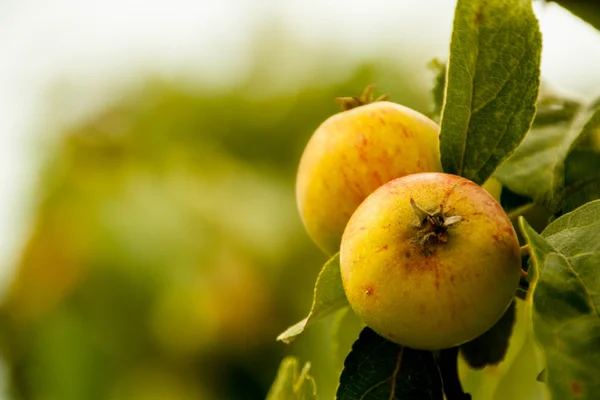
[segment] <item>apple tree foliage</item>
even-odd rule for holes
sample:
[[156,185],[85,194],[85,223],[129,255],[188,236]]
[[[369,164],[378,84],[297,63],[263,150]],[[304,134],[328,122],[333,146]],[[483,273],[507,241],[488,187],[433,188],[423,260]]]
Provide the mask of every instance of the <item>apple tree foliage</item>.
[[[524,323],[535,339],[532,343],[542,363],[537,382],[551,399],[600,399],[600,107],[596,101],[587,104],[562,97],[540,83],[541,33],[530,0],[457,0],[448,63],[434,63],[439,69],[433,87],[434,113],[441,125],[440,146],[444,172],[462,176],[481,184],[493,176],[502,184],[502,203],[520,232],[524,252],[523,267],[528,273],[505,315],[487,333],[456,348],[433,352],[415,350],[389,342],[365,326],[346,357],[335,397],[341,400],[416,399],[471,399],[461,385],[457,366],[459,359],[473,369],[497,365],[505,358],[517,315],[528,320]],[[324,266],[317,280],[312,307],[308,316],[279,335],[278,340],[288,344],[312,324],[348,309],[339,271],[339,256],[335,255]],[[283,362],[268,399],[315,399],[315,384],[308,374],[309,363],[298,374],[296,362],[289,358]],[[538,233],[527,221],[527,210],[541,210],[542,222],[537,221]],[[520,314],[515,312],[517,302],[528,311]]]

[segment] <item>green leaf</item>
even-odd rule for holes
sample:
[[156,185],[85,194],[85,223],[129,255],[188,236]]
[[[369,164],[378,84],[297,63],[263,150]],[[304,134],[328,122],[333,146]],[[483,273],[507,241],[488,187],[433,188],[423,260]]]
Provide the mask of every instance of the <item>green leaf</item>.
[[600,153],[592,150],[587,150],[575,149],[568,156],[565,167],[565,188],[566,196],[563,208],[563,212],[569,212],[590,201],[600,198]]
[[507,353],[503,360],[498,365],[477,370],[470,367],[463,358],[459,358],[459,367],[461,383],[466,391],[471,394],[473,400],[483,399],[488,400],[517,400],[546,399],[544,386],[535,381],[539,372],[543,367],[541,360],[536,351],[537,347],[533,340],[533,332],[530,332],[531,324],[531,302],[527,301],[516,300],[516,320]]
[[565,163],[565,196],[564,205],[562,211],[569,212],[590,201],[600,198],[600,107],[598,107],[583,128],[577,140],[577,146],[570,151]]
[[331,341],[333,360],[336,366],[340,366],[339,370],[342,371],[343,362],[350,351],[354,342],[366,325],[358,317],[348,305],[336,312],[331,328]]
[[343,307],[348,305],[344,289],[342,284],[339,260],[339,253],[331,258],[323,267],[319,275],[315,286],[313,302],[309,315],[303,320],[292,326],[278,336],[277,340],[286,343],[290,343],[297,335],[301,334],[306,327],[329,315]]
[[564,147],[565,138],[570,130],[570,123],[561,123],[531,130],[523,142],[508,160],[501,165],[495,172],[495,176],[506,186],[515,193],[532,198],[536,203],[544,206],[554,212],[560,207],[559,192],[564,184],[564,174],[563,169],[567,148]]
[[534,306],[533,321],[534,331],[538,340],[542,344],[547,362],[547,383],[555,398],[595,398],[600,392],[600,368],[598,364],[600,343],[600,324],[597,311],[592,305],[584,284],[578,278],[566,258],[558,253],[550,253],[545,260],[545,271],[536,288],[533,298]]
[[532,129],[512,156],[497,169],[495,175],[501,182],[513,191],[521,195],[531,197],[535,202],[544,206],[553,213],[563,209],[568,212],[590,200],[600,198],[600,153],[595,149],[581,146],[581,142],[592,142],[600,127],[600,108],[593,115],[581,129],[581,119],[587,115],[581,113],[570,121],[565,121]]
[[310,363],[305,363],[301,371],[298,371],[298,360],[294,357],[289,356],[282,360],[275,380],[267,395],[266,400],[317,400],[316,389],[316,385],[314,379],[309,375]]
[[532,203],[532,199],[528,197],[519,195],[511,190],[507,186],[502,186],[500,201],[501,206],[508,212],[519,208],[524,207]]
[[585,114],[590,117],[589,118],[583,127],[580,134],[578,138],[578,146],[583,140],[591,144],[589,145],[595,146],[595,150],[600,150],[597,143],[600,135],[600,106],[594,103],[592,109]]
[[480,369],[486,366],[498,364],[503,360],[508,348],[510,338],[515,321],[515,303],[514,300],[499,321],[486,332],[475,339],[460,346],[460,350],[461,354],[467,363],[473,368]]
[[555,220],[545,229],[542,235],[552,247],[565,256],[576,273],[585,283],[589,283],[590,293],[596,308],[600,310],[600,240],[600,200],[596,200],[586,204],[578,209]]
[[[600,248],[600,243],[589,235],[600,233],[600,200],[596,200],[588,203],[574,211],[558,218],[554,221],[543,231],[542,236],[554,247],[569,257],[579,255],[581,246],[591,249]],[[573,240],[581,241],[574,244]]]
[[535,112],[535,104],[539,87],[541,39],[538,23],[534,15],[530,0],[506,0],[500,1],[478,0],[458,0],[455,13],[448,69],[445,102],[442,114],[440,143],[443,168],[445,172],[460,175],[481,184],[488,178],[500,163],[516,148],[530,128]]
[[435,74],[434,80],[434,84],[432,88],[433,105],[432,106],[432,117],[435,121],[439,121],[443,105],[444,100],[444,96],[446,77],[446,63],[441,61],[437,59],[433,59],[428,66]]
[[431,352],[416,350],[400,346],[381,337],[369,328],[365,328],[353,346],[352,350],[346,359],[344,369],[341,375],[336,400],[364,400],[397,399],[407,400],[414,399],[423,400],[434,399],[439,400],[443,399],[442,384],[440,375],[435,361]]
[[600,200],[589,204],[561,217],[548,226],[542,235],[537,234],[524,219],[520,218],[521,229],[532,250],[532,256],[537,275],[532,288],[532,313],[533,329],[537,340],[541,346],[546,362],[546,384],[554,399],[595,399],[600,391],[600,316],[598,312],[600,305],[600,246],[597,239],[600,235]]

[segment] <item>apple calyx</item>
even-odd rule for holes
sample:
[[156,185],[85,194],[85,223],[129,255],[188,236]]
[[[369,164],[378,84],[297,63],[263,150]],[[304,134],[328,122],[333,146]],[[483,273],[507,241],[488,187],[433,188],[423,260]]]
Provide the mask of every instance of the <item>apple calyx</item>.
[[411,198],[410,202],[417,219],[414,224],[417,231],[413,240],[423,246],[423,253],[428,256],[433,254],[434,247],[448,242],[448,228],[461,221],[462,217],[457,215],[453,216],[445,216],[442,205],[432,213],[426,211]]
[[385,94],[375,98],[373,93],[375,86],[374,84],[369,84],[364,90],[362,94],[358,97],[354,96],[350,97],[341,97],[335,98],[336,102],[341,105],[342,110],[346,111],[357,107],[375,102],[387,100],[389,96]]

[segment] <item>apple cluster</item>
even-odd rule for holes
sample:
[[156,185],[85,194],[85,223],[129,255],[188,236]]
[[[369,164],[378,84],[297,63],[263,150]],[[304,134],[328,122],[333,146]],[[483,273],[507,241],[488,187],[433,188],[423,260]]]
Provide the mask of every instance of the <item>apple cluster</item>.
[[323,122],[313,134],[302,155],[297,176],[296,195],[299,211],[308,234],[323,251],[331,255],[339,251],[342,281],[349,304],[365,324],[387,339],[415,349],[434,350],[455,346],[471,340],[487,331],[503,314],[513,298],[521,273],[519,242],[511,221],[495,198],[482,187],[467,179],[442,172],[439,141],[440,128],[434,121],[412,109],[387,101],[359,102]]

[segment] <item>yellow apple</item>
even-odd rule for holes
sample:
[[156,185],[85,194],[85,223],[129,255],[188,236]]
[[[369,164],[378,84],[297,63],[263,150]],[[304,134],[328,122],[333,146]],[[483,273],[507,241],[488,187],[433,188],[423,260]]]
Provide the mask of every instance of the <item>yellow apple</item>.
[[299,211],[309,235],[323,251],[331,255],[339,250],[342,233],[350,217],[362,201],[377,188],[393,179],[414,173],[441,171],[439,147],[439,126],[427,117],[409,108],[386,101],[379,101],[338,113],[326,120],[313,134],[302,155],[297,176],[296,195]]
[[349,221],[342,238],[340,258],[343,286],[352,309],[367,325],[387,339],[415,349],[434,350],[455,346],[473,339],[488,330],[503,314],[509,305],[517,288],[521,271],[520,248],[515,231],[507,215],[492,195],[476,184],[458,176],[441,173],[420,173],[396,179],[379,188],[362,203]]

